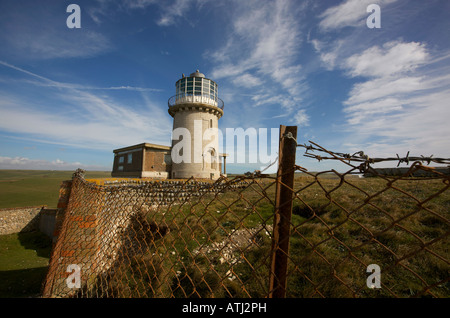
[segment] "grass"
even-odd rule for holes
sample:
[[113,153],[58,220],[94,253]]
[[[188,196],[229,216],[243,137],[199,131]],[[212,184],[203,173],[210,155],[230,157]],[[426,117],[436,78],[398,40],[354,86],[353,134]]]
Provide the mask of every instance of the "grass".
[[0,298],[11,297],[35,297],[39,296],[43,280],[46,274],[50,255],[51,245],[51,239],[39,232],[30,232],[26,233],[18,233],[0,236]]
[[[58,200],[60,185],[62,181],[71,179],[73,171],[53,171],[31,170],[0,170],[0,208],[8,208],[28,206],[46,205],[50,208],[56,208]],[[91,171],[86,171],[86,177],[91,178],[95,178],[110,177],[110,172],[101,171],[97,172]]]
[[[350,181],[312,179],[307,177],[296,180],[296,188],[300,190],[294,202],[291,241],[291,262],[288,294],[292,297],[394,297],[427,296],[450,297],[450,285],[444,281],[449,278],[449,265],[448,238],[450,210],[450,192],[447,184],[441,180],[402,180],[391,183],[380,178],[354,179]],[[379,264],[382,272],[382,288],[378,290],[366,288],[366,268],[368,264]],[[426,286],[437,284],[441,283],[427,291]],[[429,200],[435,194],[443,190],[441,194]]]
[[[33,297],[38,295],[47,269],[51,246],[51,242],[44,234],[37,232],[31,233],[18,233],[0,236],[0,297]],[[56,208],[58,200],[60,185],[62,181],[71,179],[73,171],[13,170],[0,170],[0,208],[7,208],[42,205],[46,205],[50,208]],[[110,172],[86,172],[87,177],[94,178],[108,177]]]
[[[296,196],[293,207],[288,276],[288,297],[402,297],[421,296],[450,297],[450,285],[447,281],[450,272],[447,234],[449,230],[450,204],[450,192],[447,184],[439,180],[403,180],[392,183],[379,178],[362,179],[356,178],[341,179],[329,177],[316,179],[304,176],[296,178],[295,185]],[[158,248],[170,260],[166,266],[180,270],[182,279],[173,277],[173,286],[180,296],[222,297],[226,296],[261,297],[266,295],[271,241],[261,233],[273,223],[273,210],[274,186],[266,183],[262,186],[255,184],[243,190],[216,195],[206,195],[189,203],[162,209],[150,217],[155,222],[169,226],[172,230]],[[192,257],[192,252],[202,246],[213,246],[228,239],[235,230],[259,228],[259,243],[252,247],[244,246],[234,251],[235,259],[224,264],[219,261],[221,251],[216,251],[215,257],[205,253]],[[366,269],[368,264],[378,264],[382,270],[382,289],[369,289],[366,284],[367,276]],[[171,251],[185,255],[185,262],[179,266],[180,258],[171,256]],[[223,278],[231,271],[237,278],[231,281]],[[439,191],[444,191],[431,199],[427,200]]]
[[[380,178],[361,179],[352,177],[343,180],[331,174],[320,179],[297,174],[295,183],[288,269],[288,297],[403,297],[420,296],[450,297],[449,272],[448,236],[450,213],[450,192],[447,183],[437,179],[403,180],[392,183]],[[140,219],[137,226],[128,229],[134,243],[144,248],[131,257],[125,245],[119,254],[125,262],[118,262],[110,274],[110,282],[105,286],[103,281],[98,282],[98,289],[108,290],[109,295],[160,297],[176,296],[181,297],[262,297],[267,295],[270,260],[271,237],[267,235],[273,222],[275,187],[271,180],[264,180],[260,183],[254,183],[245,188],[218,194],[205,194],[191,200],[140,212],[146,219]],[[366,267],[370,264],[378,264],[381,268],[382,289],[368,289]],[[255,230],[250,237],[253,243],[239,244],[239,237],[232,235],[245,228],[244,233]],[[155,225],[170,229],[166,234],[155,237]],[[34,179],[37,184],[46,177],[37,173],[23,180]],[[55,177],[60,180],[70,179],[71,175]],[[226,251],[229,245],[239,245],[234,250]],[[233,255],[226,259],[228,253]]]

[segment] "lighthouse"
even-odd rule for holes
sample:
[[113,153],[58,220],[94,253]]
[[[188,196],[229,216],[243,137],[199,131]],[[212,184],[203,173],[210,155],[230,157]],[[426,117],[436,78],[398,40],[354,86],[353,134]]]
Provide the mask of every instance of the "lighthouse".
[[195,177],[193,178],[219,179],[221,171],[219,157],[219,139],[218,120],[222,117],[223,113],[224,103],[218,96],[218,84],[212,80],[205,77],[206,76],[197,70],[188,76],[183,75],[176,83],[176,94],[168,100],[168,112],[173,118],[172,144],[171,151],[172,162],[170,178],[175,179]]

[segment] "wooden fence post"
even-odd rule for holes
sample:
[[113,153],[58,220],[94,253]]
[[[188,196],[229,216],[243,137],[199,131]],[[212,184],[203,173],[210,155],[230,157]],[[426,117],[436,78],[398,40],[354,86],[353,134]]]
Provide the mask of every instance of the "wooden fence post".
[[[278,165],[276,184],[275,210],[274,217],[271,260],[271,269],[269,279],[269,298],[284,298],[286,294],[287,268],[288,262],[289,243],[291,220],[292,208],[296,150],[297,146],[296,140],[297,136],[297,126],[286,126],[280,125],[280,131]],[[292,138],[285,137],[290,133]]]

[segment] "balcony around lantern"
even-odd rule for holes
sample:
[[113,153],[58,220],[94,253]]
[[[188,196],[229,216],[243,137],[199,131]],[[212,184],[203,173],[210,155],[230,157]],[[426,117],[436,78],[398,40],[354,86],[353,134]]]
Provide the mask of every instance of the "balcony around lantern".
[[203,104],[217,107],[223,110],[224,106],[224,102],[219,98],[213,95],[209,94],[202,94],[198,93],[194,94],[186,93],[175,95],[168,99],[168,104],[169,108],[177,105],[184,104],[188,104],[192,103]]

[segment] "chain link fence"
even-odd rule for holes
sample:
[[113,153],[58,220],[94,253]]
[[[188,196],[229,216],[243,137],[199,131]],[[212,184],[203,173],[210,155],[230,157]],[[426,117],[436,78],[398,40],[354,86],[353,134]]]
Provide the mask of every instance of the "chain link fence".
[[[405,174],[393,177],[373,173],[372,177],[362,178],[352,175],[357,167],[342,174],[332,170],[315,173],[303,172],[301,177],[296,178],[292,213],[287,291],[288,297],[419,297],[423,296],[442,297],[450,297],[449,235],[450,231],[450,204],[449,177],[433,171],[419,163],[414,163]],[[369,277],[372,272],[369,266],[374,264],[378,268],[380,275],[377,281]],[[417,173],[426,173],[427,177],[410,177]]]
[[[85,179],[80,171],[75,173],[71,185],[70,196],[58,238],[54,247],[43,291],[43,297],[261,297],[450,297],[449,245],[450,175],[415,161],[402,175],[388,176],[373,168],[368,157],[355,167],[351,159],[361,159],[361,155],[338,155],[315,144],[306,151],[324,151],[350,168],[345,174],[332,170],[313,173],[300,166],[293,165],[281,167],[288,156],[280,144],[280,167],[278,175],[265,175],[258,172],[232,178],[221,177],[217,182],[197,180],[138,181],[100,185]],[[281,143],[293,142],[297,146],[294,135],[281,134]]]

